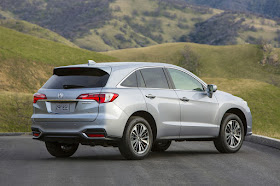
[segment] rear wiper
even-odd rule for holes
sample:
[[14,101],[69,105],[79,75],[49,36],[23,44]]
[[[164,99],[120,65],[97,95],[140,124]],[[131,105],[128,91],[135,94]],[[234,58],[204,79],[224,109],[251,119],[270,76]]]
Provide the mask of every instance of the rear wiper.
[[66,89],[79,88],[83,88],[86,86],[76,85],[63,85],[63,88]]

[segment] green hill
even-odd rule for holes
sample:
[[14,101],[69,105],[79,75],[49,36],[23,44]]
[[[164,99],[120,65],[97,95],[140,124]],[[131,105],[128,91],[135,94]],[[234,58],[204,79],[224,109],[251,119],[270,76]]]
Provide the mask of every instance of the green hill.
[[[140,1],[130,0],[99,0],[79,1],[71,0],[67,1],[59,0],[52,0],[48,1],[40,0],[23,0],[19,2],[16,0],[2,0],[0,3],[0,17],[8,19],[12,18],[25,20],[49,29],[61,35],[80,47],[96,51],[104,51],[127,48],[134,48],[172,42],[191,42],[215,45],[227,45],[251,43],[252,44],[259,44],[264,42],[273,44],[275,47],[279,47],[280,37],[280,24],[275,20],[266,19],[261,16],[253,15],[246,13],[241,13],[208,8],[201,6],[188,4],[183,0],[144,0]],[[256,6],[261,6],[262,3],[254,2]]]
[[82,49],[70,47],[59,43],[31,36],[9,29],[0,26],[0,62],[1,66],[0,73],[0,91],[9,91],[32,92],[36,91],[48,79],[52,72],[52,68],[56,66],[86,63],[88,59],[92,59],[96,61],[115,61],[118,59],[94,52]]
[[[213,46],[188,43],[168,43],[170,44],[165,44],[135,49],[126,49],[106,52],[104,53],[118,58],[122,61],[142,61],[163,62],[175,64],[187,68],[192,67],[192,62],[197,61],[197,68],[194,69],[199,76],[208,83],[219,85],[217,89],[229,92],[246,100],[252,111],[254,125],[253,132],[257,134],[266,135],[280,139],[280,72],[280,61],[277,61],[278,65],[262,64],[261,63],[265,55],[264,49],[260,46],[254,45]],[[274,54],[280,55],[280,50],[275,48]]]
[[229,12],[225,12],[214,16],[209,19],[196,24],[194,29],[192,30],[190,34],[183,37],[183,40],[192,42],[197,43],[213,45],[223,45],[244,44],[248,43],[252,44],[256,44],[269,43],[276,47],[280,47],[280,26],[278,22],[274,20],[266,19],[262,17],[243,13]]
[[[242,45],[220,46],[203,45],[191,43],[170,43],[134,49],[127,49],[104,52],[104,53],[118,58],[123,61],[150,61],[155,62],[157,61],[170,63],[182,66],[190,69],[188,65],[185,62],[183,55],[190,51],[197,60],[199,64],[197,71],[193,71],[203,77],[228,78],[238,78],[253,79],[274,84],[270,81],[280,82],[280,75],[279,66],[271,65],[261,65],[261,62],[264,56],[264,51],[261,46],[255,45]],[[280,63],[279,56],[276,64]],[[274,49],[276,53],[280,49]]]
[[52,74],[52,70],[54,66],[87,63],[87,59],[92,59],[98,62],[101,61],[116,61],[116,58],[90,51],[82,49],[70,47],[59,43],[35,37],[25,34],[6,28],[0,26],[0,97],[0,132],[11,132],[30,131],[30,117],[32,113],[32,96],[46,81]]
[[71,47],[77,47],[76,45],[71,42],[60,35],[52,31],[41,27],[35,24],[30,23],[26,21],[13,19],[0,19],[0,26],[12,29],[29,35],[34,36],[45,39],[57,42],[62,43]]
[[207,6],[215,8],[229,10],[247,12],[251,12],[269,17],[276,18],[280,18],[280,11],[279,13],[280,6],[280,2],[277,0],[258,0],[260,1],[252,0],[241,0],[243,1],[237,0],[183,0],[185,1],[193,4]]

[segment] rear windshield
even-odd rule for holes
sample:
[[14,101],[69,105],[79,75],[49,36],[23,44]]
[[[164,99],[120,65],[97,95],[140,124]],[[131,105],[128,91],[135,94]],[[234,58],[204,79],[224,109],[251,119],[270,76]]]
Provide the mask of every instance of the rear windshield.
[[59,69],[54,69],[54,71],[53,75],[45,84],[42,88],[49,89],[65,89],[84,88],[91,88],[104,87],[108,81],[109,75],[108,73],[100,69],[94,68],[57,68]]

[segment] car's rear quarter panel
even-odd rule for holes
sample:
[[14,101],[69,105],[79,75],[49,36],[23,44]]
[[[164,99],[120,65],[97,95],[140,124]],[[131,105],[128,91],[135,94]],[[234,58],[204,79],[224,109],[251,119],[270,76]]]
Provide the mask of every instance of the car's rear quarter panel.
[[[123,132],[129,117],[138,111],[146,111],[147,109],[145,101],[141,92],[138,88],[105,88],[107,87],[103,88],[102,92],[110,92],[119,94],[118,98],[113,101],[115,102],[113,102],[117,108],[112,107],[108,104],[107,103],[103,104],[100,105],[99,116],[97,117],[102,117],[103,113],[104,115],[104,121],[106,121],[105,125],[107,129],[108,135],[116,137],[122,137]],[[120,111],[124,112],[120,115],[117,113]],[[114,117],[114,115],[119,115],[118,117]]]

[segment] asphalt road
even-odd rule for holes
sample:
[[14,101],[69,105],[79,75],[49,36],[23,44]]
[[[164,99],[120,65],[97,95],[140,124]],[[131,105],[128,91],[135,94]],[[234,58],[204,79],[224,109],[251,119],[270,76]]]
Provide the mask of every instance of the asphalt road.
[[0,186],[13,185],[102,185],[198,185],[280,185],[280,150],[248,142],[245,142],[241,150],[235,154],[221,154],[217,152],[212,142],[173,142],[170,148],[165,153],[152,153],[147,159],[140,161],[128,161],[123,159],[117,148],[80,146],[78,150],[73,157],[65,159],[56,159],[49,155],[45,147],[43,142],[32,140],[30,136],[19,136],[15,137],[0,137]]

